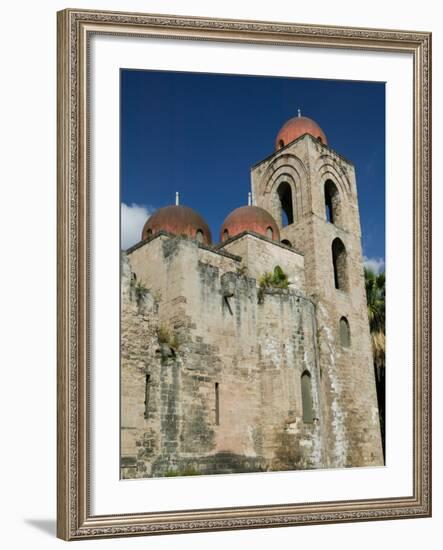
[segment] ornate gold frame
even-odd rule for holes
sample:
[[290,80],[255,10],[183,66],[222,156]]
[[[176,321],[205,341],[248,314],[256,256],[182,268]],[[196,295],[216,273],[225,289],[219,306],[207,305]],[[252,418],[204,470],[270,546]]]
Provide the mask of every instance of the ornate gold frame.
[[[242,21],[159,15],[136,14],[69,9],[58,13],[58,512],[58,536],[66,540],[101,537],[177,533],[402,518],[427,517],[431,515],[431,246],[431,33],[321,26],[256,21]],[[414,60],[414,269],[414,335],[414,406],[413,497],[398,498],[180,511],[104,516],[92,516],[89,509],[87,388],[88,372],[88,193],[87,60],[88,40],[93,33],[270,44],[298,45],[411,53]]]

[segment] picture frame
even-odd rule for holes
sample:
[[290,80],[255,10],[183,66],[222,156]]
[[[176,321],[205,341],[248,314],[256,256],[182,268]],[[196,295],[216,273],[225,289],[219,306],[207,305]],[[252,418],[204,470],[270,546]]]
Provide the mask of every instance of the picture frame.
[[[391,519],[426,517],[431,515],[431,242],[431,34],[424,32],[336,27],[253,21],[242,21],[159,15],[69,9],[58,13],[58,166],[58,337],[57,404],[58,431],[57,506],[57,535],[66,540],[137,535],[146,535]],[[413,333],[410,337],[412,346],[413,426],[412,494],[405,496],[243,506],[145,511],[141,509],[133,513],[93,514],[91,506],[91,458],[89,452],[91,437],[91,329],[94,319],[91,313],[91,248],[90,243],[92,227],[90,150],[91,146],[90,93],[91,63],[90,47],[92,36],[160,39],[173,39],[230,44],[242,44],[315,48],[324,51],[335,49],[356,52],[404,53],[413,57],[413,141],[412,145],[413,181],[413,237],[409,245],[413,258]]]

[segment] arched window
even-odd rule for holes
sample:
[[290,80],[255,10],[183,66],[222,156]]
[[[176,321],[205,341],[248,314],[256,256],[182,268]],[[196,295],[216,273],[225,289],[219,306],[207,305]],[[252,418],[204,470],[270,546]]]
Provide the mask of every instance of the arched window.
[[323,143],[321,136],[317,136],[317,139],[321,142],[319,143]]
[[340,330],[340,340],[342,347],[350,348],[350,342],[351,344],[350,335],[350,330],[349,323],[345,317],[341,317],[340,320],[339,324]]
[[146,233],[147,238],[151,237],[153,233],[151,228],[150,227],[147,231],[147,235]]
[[202,243],[203,241],[203,231],[200,229],[199,228],[196,232],[196,238],[198,242]]
[[285,239],[284,239],[280,242],[283,244],[287,246],[292,247],[292,244],[289,240]]
[[226,241],[229,237],[229,233],[228,229],[225,229],[223,232],[223,241]]
[[267,227],[266,234],[269,239],[273,239],[273,231],[272,227]]
[[336,224],[340,222],[341,213],[340,210],[340,200],[339,193],[337,187],[332,180],[327,180],[325,183],[324,188],[325,208],[326,220],[330,223]]
[[283,148],[284,146],[285,145],[283,140],[281,138],[279,141],[279,148]]
[[312,395],[311,375],[306,369],[301,376],[302,409],[303,411],[303,421],[307,423],[312,423],[314,419]]
[[337,237],[332,243],[332,256],[334,279],[334,284],[336,289],[345,290],[347,289],[347,285],[346,250],[344,245],[342,241]]
[[293,206],[292,193],[291,186],[286,182],[282,182],[279,186],[277,190],[278,197],[280,202],[281,212],[281,218],[282,226],[284,227],[293,223],[294,223],[293,210]]

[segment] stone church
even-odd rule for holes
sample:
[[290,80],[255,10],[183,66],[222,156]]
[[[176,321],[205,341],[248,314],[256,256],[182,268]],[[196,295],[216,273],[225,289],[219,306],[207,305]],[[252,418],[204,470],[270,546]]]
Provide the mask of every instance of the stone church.
[[121,478],[135,478],[203,474],[372,466],[384,465],[383,459],[365,291],[358,200],[354,166],[328,145],[327,137],[317,123],[299,114],[285,123],[276,136],[274,152],[251,168],[251,192],[248,206],[241,206],[227,216],[220,230],[220,243],[214,243],[207,223],[199,213],[178,203],[158,209],[145,223],[140,242],[122,254],[121,345]]

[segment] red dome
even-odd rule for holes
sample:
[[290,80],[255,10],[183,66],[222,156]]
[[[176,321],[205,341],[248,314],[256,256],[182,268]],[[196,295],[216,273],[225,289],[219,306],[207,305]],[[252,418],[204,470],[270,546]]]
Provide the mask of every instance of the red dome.
[[280,238],[279,228],[271,214],[262,208],[255,206],[244,206],[236,209],[228,215],[223,224],[221,229],[220,240],[224,241],[245,231],[252,231],[268,237],[279,242]]
[[181,205],[172,205],[158,209],[146,222],[142,231],[142,240],[154,235],[162,230],[173,234],[186,236],[195,239],[206,244],[211,244],[211,232],[205,220],[194,210],[188,207]]
[[316,122],[309,118],[301,116],[297,116],[287,121],[280,130],[277,135],[275,145],[276,149],[280,149],[306,133],[320,140],[323,144],[327,144],[327,139],[325,134],[318,124]]

